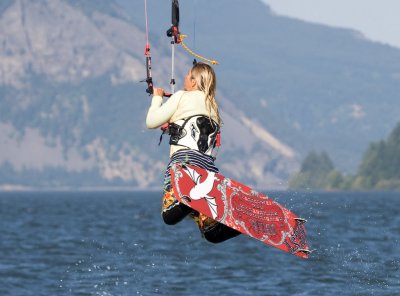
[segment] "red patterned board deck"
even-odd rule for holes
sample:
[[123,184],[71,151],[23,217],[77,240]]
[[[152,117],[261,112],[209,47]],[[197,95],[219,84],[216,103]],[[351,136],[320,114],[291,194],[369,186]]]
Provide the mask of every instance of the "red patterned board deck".
[[303,258],[308,258],[309,251],[304,224],[305,220],[297,217],[296,215],[284,207],[266,196],[236,181],[224,177],[223,175],[214,173],[191,165],[183,164],[175,164],[171,169],[171,173],[173,188],[177,198],[181,202],[202,213],[220,222],[249,236],[257,239],[269,245]]

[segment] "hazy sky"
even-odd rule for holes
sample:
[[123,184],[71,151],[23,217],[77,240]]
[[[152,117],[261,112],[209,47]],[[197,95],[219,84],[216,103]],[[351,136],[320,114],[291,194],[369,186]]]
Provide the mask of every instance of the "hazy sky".
[[277,14],[289,16],[305,20],[329,25],[337,27],[343,27],[355,29],[363,33],[369,39],[378,41],[392,45],[400,48],[400,0],[262,0],[270,5]]

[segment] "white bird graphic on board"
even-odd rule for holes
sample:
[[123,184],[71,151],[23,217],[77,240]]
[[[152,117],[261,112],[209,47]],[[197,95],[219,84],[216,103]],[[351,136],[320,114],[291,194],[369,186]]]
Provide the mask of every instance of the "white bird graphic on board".
[[197,171],[186,166],[182,166],[183,171],[192,179],[195,184],[195,186],[191,189],[189,194],[191,199],[195,200],[206,199],[207,203],[209,207],[213,218],[215,219],[217,216],[217,205],[214,197],[208,195],[211,191],[213,187],[215,178],[215,172],[208,172],[207,179],[200,183],[201,175],[196,172]]

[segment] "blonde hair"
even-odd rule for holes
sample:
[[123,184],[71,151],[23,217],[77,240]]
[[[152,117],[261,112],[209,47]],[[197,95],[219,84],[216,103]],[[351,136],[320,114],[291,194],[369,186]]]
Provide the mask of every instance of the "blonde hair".
[[214,71],[212,67],[205,63],[196,63],[191,70],[191,78],[195,80],[197,85],[198,90],[204,92],[206,96],[206,105],[208,109],[210,120],[211,118],[211,111],[213,110],[217,116],[216,120],[219,125],[221,125],[221,120],[218,108],[218,105],[215,98],[216,90],[216,76]]

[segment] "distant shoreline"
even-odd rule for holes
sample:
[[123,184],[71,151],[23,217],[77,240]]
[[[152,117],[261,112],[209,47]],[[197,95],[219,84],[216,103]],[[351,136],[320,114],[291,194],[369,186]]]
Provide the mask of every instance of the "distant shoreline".
[[0,193],[3,192],[145,192],[143,191],[150,192],[161,192],[163,187],[138,188],[140,187],[34,187],[20,186],[0,185]]
[[[161,187],[151,187],[147,188],[131,187],[124,187],[104,186],[94,187],[96,186],[86,187],[39,187],[31,187],[19,185],[10,185],[0,185],[0,193],[15,192],[15,193],[20,192],[32,193],[37,192],[162,192],[163,188]],[[392,190],[359,190],[355,191],[347,190],[311,190],[313,189],[305,190],[283,189],[265,189],[255,188],[256,191],[269,195],[270,194],[284,192],[296,194],[317,194],[344,193],[361,194],[384,193],[400,193],[400,191]]]

